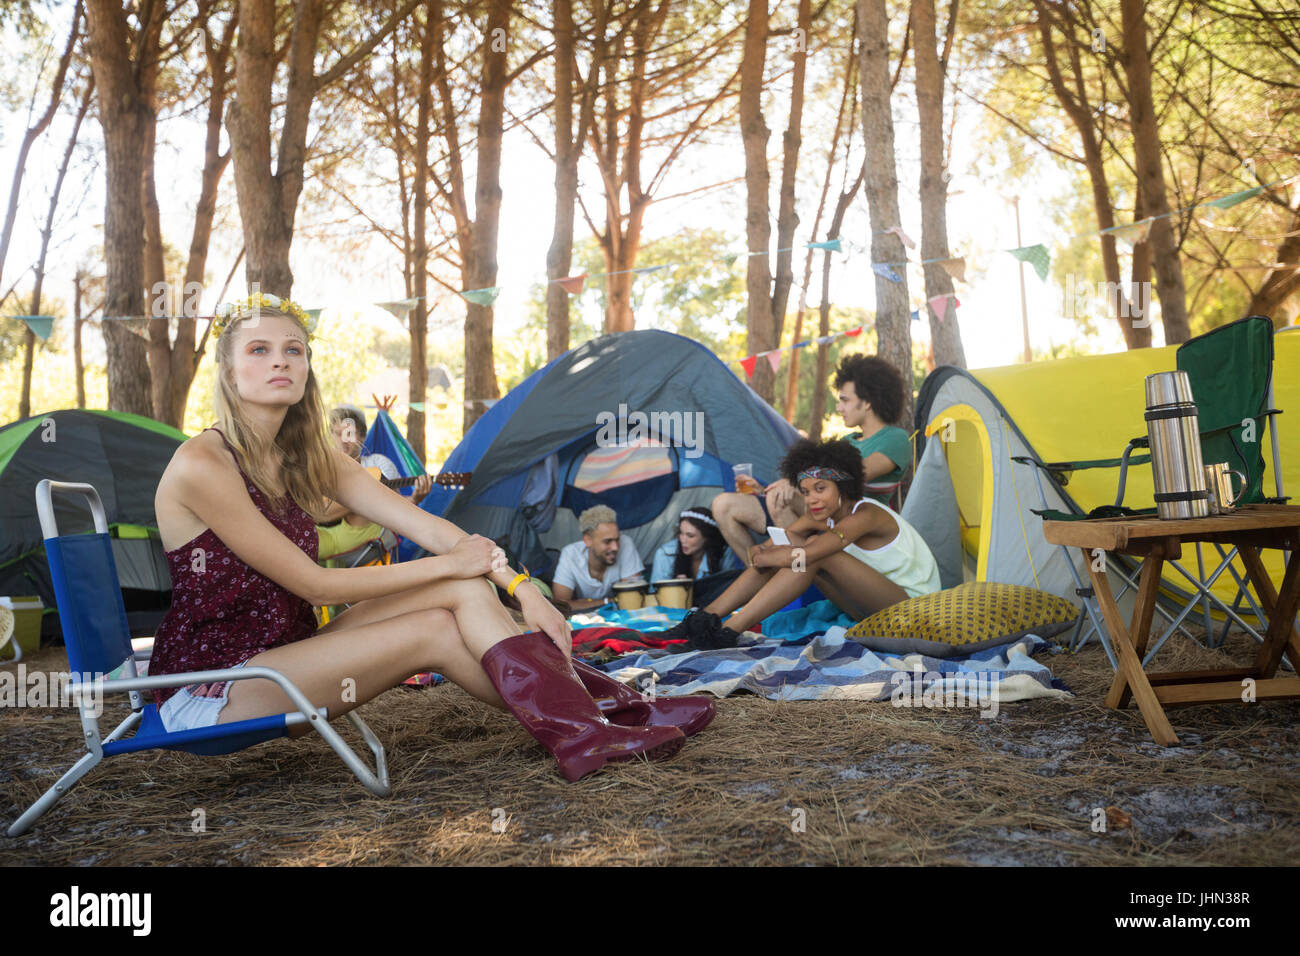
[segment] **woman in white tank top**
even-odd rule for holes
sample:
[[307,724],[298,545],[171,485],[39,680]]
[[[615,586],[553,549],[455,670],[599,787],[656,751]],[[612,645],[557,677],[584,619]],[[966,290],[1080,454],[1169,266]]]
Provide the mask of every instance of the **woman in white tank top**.
[[862,496],[862,460],[852,445],[842,440],[814,443],[805,439],[793,445],[781,465],[782,476],[798,488],[806,503],[805,513],[786,530],[790,545],[778,545],[769,540],[750,549],[747,570],[719,597],[673,629],[674,635],[689,637],[688,649],[735,646],[738,635],[789,603],[813,584],[846,614],[859,620],[887,606],[940,589],[937,565],[929,549],[916,530],[889,507]]

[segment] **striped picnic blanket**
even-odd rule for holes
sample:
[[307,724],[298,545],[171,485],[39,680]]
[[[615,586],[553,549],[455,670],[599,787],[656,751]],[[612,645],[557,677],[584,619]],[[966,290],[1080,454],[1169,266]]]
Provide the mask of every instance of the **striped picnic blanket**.
[[618,679],[644,688],[653,681],[656,695],[670,697],[708,691],[721,699],[737,691],[748,691],[772,700],[889,700],[908,706],[935,706],[961,698],[973,706],[994,696],[999,703],[1041,697],[1069,698],[1070,691],[1052,677],[1048,668],[1031,657],[1048,642],[1032,635],[1011,644],[959,658],[936,659],[916,654],[898,657],[879,654],[846,637],[846,628],[835,626],[802,645],[768,638],[750,646],[666,656],[660,651],[630,655],[608,663],[603,669]]
[[[653,682],[656,694],[668,697],[707,692],[721,698],[743,690],[774,700],[889,700],[909,706],[951,706],[957,698],[980,700],[996,695],[997,702],[1072,695],[1033,655],[1051,645],[1032,634],[1012,644],[976,652],[965,657],[940,659],[914,654],[897,656],[875,652],[845,636],[853,622],[827,600],[798,609],[774,614],[763,621],[763,635],[746,632],[749,643],[736,648],[675,654],[662,650],[641,651],[601,665],[612,677],[645,689]],[[641,630],[664,629],[684,617],[685,611],[658,607],[622,612],[609,605],[572,618],[575,627],[599,624]]]

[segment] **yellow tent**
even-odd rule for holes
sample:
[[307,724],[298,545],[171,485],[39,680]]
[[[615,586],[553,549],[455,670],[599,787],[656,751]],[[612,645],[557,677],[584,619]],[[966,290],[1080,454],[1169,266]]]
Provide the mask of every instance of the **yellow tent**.
[[[1041,539],[1041,519],[1029,509],[1042,507],[1035,468],[1010,461],[1015,456],[1032,455],[1042,462],[1118,458],[1130,438],[1146,435],[1144,381],[1147,374],[1175,369],[1175,346],[977,370],[937,369],[923,385],[916,412],[928,435],[939,440],[926,442],[904,513],[934,545],[946,586],[965,580],[992,580],[1036,586],[1074,599],[1075,583],[1060,552]],[[1300,339],[1300,329],[1290,329],[1274,334],[1274,407],[1296,413],[1290,436],[1285,415],[1278,426],[1284,491],[1300,497]],[[1096,506],[1114,503],[1119,469],[1097,468],[1073,472],[1064,490],[1042,480],[1049,508],[1086,513]],[[1154,505],[1150,465],[1130,467],[1124,503],[1135,509]],[[1259,437],[1266,466],[1264,494],[1275,495],[1271,434],[1265,429]],[[1215,594],[1231,605],[1237,584],[1226,572],[1215,585]],[[1263,553],[1270,574],[1280,584],[1283,558],[1277,551]],[[1187,594],[1186,582],[1169,568],[1164,578],[1169,593]],[[1207,571],[1219,562],[1213,548],[1205,556]]]

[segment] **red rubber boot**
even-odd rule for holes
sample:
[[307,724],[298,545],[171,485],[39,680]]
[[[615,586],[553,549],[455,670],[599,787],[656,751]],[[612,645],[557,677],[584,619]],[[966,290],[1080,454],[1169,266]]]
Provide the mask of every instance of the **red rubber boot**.
[[669,758],[679,750],[685,738],[681,730],[669,726],[625,727],[609,723],[578,679],[560,651],[544,633],[532,632],[505,639],[488,649],[480,663],[504,703],[526,730],[556,758],[563,776],[571,782],[597,770],[610,760],[624,760],[641,754],[651,759]]
[[702,697],[663,698],[647,701],[636,691],[605,673],[581,661],[573,660],[573,668],[607,719],[622,726],[677,726],[687,738],[700,732],[715,718],[716,710],[713,701]]

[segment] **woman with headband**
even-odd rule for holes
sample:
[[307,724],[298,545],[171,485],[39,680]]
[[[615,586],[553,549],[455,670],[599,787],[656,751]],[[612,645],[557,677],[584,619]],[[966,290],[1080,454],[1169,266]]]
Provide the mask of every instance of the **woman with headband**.
[[672,578],[697,579],[720,572],[724,565],[725,542],[710,509],[703,507],[693,507],[680,512],[676,536],[657,550],[653,559],[651,580],[664,580]]
[[781,474],[801,493],[807,510],[787,529],[790,545],[777,545],[769,540],[750,550],[750,565],[723,594],[659,637],[688,639],[685,650],[735,647],[740,634],[787,605],[813,584],[847,615],[859,620],[887,606],[940,589],[938,567],[929,549],[916,530],[889,507],[862,495],[862,459],[852,444],[840,439],[819,444],[804,439],[793,445],[781,464]]
[[[571,662],[569,624],[523,573],[515,573],[494,541],[467,533],[382,485],[334,446],[310,357],[311,317],[300,306],[273,296],[258,295],[223,311],[214,323],[217,425],[180,445],[160,480],[154,503],[174,589],[172,606],[159,627],[150,668],[151,676],[249,665],[276,668],[333,719],[421,671],[437,671],[489,705],[507,709],[556,759],[565,778],[575,780],[615,759],[670,756],[713,715],[709,702],[648,702],[611,679]],[[274,682],[252,679],[157,690],[160,718],[170,732],[284,713],[293,706]],[[319,566],[314,516],[324,512],[329,499],[418,543],[432,556],[388,566],[338,569]],[[353,605],[318,629],[312,605]],[[516,605],[527,629],[524,634],[489,582]]]

